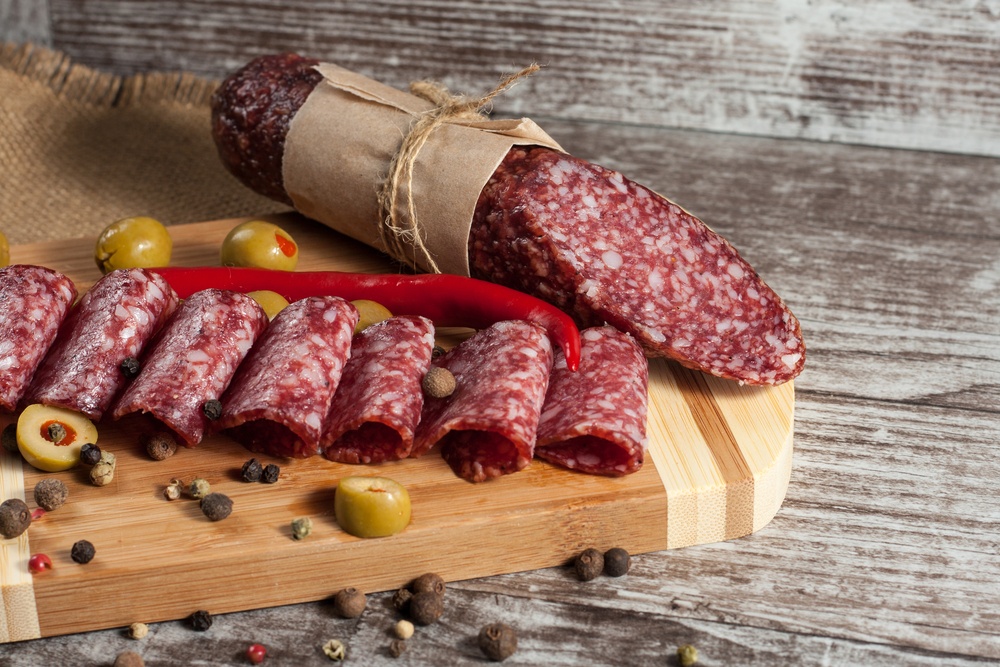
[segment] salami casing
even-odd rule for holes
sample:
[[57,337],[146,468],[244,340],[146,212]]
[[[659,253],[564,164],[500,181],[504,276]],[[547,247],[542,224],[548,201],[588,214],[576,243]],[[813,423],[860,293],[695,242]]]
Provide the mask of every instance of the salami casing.
[[69,312],[77,294],[74,284],[68,277],[45,267],[26,265],[11,265],[0,269],[0,409],[14,411],[46,353],[55,340],[59,328]]
[[[752,384],[779,384],[796,376],[803,368],[806,353],[799,322],[784,303],[727,241],[678,206],[620,174],[548,148],[514,146],[479,194],[467,246],[471,275],[518,289],[554,303],[574,315],[582,327],[608,323],[632,335],[650,356],[663,356],[711,374]],[[248,186],[279,201],[290,202],[280,170],[285,139],[292,118],[319,81],[315,60],[287,54],[261,57],[226,79],[213,98],[213,125],[216,144],[225,165]]]
[[536,457],[564,467],[592,474],[619,476],[635,472],[641,468],[647,443],[646,430],[648,399],[648,364],[642,350],[630,336],[608,326],[585,329],[581,334],[581,363],[577,372],[569,372],[561,352],[557,351],[537,431]]
[[354,337],[350,358],[346,365],[331,408],[322,447],[327,458],[341,463],[368,464],[409,457],[423,405],[422,379],[430,365],[434,343],[434,325],[424,317],[396,316],[368,327]]
[[227,429],[229,434],[250,450],[274,456],[303,458],[317,454],[326,417],[350,352],[352,334],[358,319],[358,312],[352,304],[338,297],[312,297],[293,302],[277,314],[239,368],[222,400],[222,415],[215,425],[216,429]]
[[116,419],[133,412],[147,413],[173,431],[188,447],[200,443],[210,424],[203,407],[207,401],[220,399],[239,365],[268,324],[267,315],[254,299],[244,294],[225,290],[209,289],[194,294],[182,303],[157,337],[143,360],[140,375],[125,389],[115,406],[112,414]]
[[474,483],[515,472],[528,466],[533,458],[538,421],[547,386],[553,359],[552,347],[543,329],[529,322],[508,320],[479,331],[431,364],[448,369],[456,378],[456,390],[447,398],[427,398],[411,456],[420,456],[437,444],[441,446],[441,454],[457,475]]
[[40,403],[77,411],[94,420],[100,419],[126,381],[120,365],[128,358],[138,359],[146,345],[177,307],[178,299],[171,287],[158,274],[142,269],[120,269],[107,274],[91,287],[71,312],[28,390],[25,401],[29,403]]

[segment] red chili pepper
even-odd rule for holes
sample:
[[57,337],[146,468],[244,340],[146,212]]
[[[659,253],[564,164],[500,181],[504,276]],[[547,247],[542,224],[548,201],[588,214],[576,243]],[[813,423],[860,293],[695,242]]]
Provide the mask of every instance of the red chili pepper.
[[167,280],[182,299],[200,290],[214,288],[245,292],[264,290],[274,291],[291,302],[310,296],[338,296],[348,300],[368,299],[378,302],[395,314],[419,315],[429,318],[438,326],[483,328],[501,320],[516,319],[532,321],[545,328],[551,340],[561,347],[570,370],[578,370],[580,351],[579,332],[571,317],[554,306],[522,292],[477,279],[447,274],[364,274],[329,271],[317,272],[292,272],[250,268],[216,267],[165,267],[153,269]]

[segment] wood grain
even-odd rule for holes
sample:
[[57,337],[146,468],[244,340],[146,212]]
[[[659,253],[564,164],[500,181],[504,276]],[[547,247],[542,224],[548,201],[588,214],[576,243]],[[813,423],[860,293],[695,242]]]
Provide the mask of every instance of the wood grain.
[[463,93],[486,91],[501,75],[537,60],[546,70],[496,102],[498,113],[582,119],[1000,156],[1000,6],[988,0],[960,5],[895,0],[874,4],[860,0],[729,0],[720,3],[604,2],[581,0],[560,3],[519,0],[451,3],[405,0],[293,2],[187,0],[153,3],[136,0],[112,3],[48,0],[52,45],[86,64],[118,72],[183,69],[216,78],[262,52],[299,49],[401,88],[413,79],[434,78]]
[[[280,462],[284,477],[276,486],[242,484],[238,470],[251,454],[225,436],[209,437],[194,450],[183,449],[165,462],[152,461],[141,450],[139,434],[147,429],[139,418],[100,422],[100,445],[118,456],[114,484],[101,488],[88,484],[83,469],[60,474],[72,491],[72,502],[38,521],[10,547],[13,558],[0,551],[0,576],[6,611],[0,640],[10,641],[127,625],[137,613],[151,622],[182,618],[197,609],[230,612],[320,599],[350,585],[369,591],[395,590],[432,567],[416,554],[455,553],[447,565],[433,567],[445,580],[452,581],[562,564],[591,544],[603,549],[619,546],[640,553],[740,537],[762,528],[780,508],[790,476],[795,386],[741,387],[654,359],[650,383],[650,411],[664,411],[649,425],[650,463],[623,479],[583,475],[536,461],[528,470],[477,486],[457,478],[438,455],[374,466],[344,466],[319,458]],[[384,474],[404,484],[412,497],[414,518],[405,532],[386,540],[359,540],[341,532],[332,516],[332,494],[337,479],[350,474]],[[296,214],[272,217],[301,244],[301,270],[392,271],[385,257]],[[90,255],[91,243],[79,239],[12,247],[13,262],[41,264],[66,272],[83,292],[99,275]],[[239,219],[171,227],[176,265],[215,265],[219,245]],[[223,523],[207,522],[194,502],[166,502],[161,493],[171,477],[187,481],[201,476],[232,498],[238,510]],[[54,475],[23,466],[6,452],[0,453],[0,496],[23,496],[41,479]],[[81,538],[98,546],[101,556],[83,568],[69,560],[69,547]],[[317,527],[306,542],[291,541],[289,525],[298,516],[312,516]],[[50,554],[54,571],[32,578],[25,573],[29,553]],[[299,571],[329,571],[321,588]],[[108,601],[86,614],[80,613],[100,591]]]

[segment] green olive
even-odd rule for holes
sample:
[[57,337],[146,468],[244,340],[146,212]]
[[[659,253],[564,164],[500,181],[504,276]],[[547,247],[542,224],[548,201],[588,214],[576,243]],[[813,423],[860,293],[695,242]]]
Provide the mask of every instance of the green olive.
[[291,271],[295,269],[298,259],[298,246],[288,233],[275,224],[258,220],[251,220],[238,225],[229,232],[222,244],[220,258],[223,266],[253,267]]
[[7,237],[0,231],[0,267],[4,267],[10,264],[9,244]]
[[265,290],[254,291],[248,292],[247,295],[254,299],[263,309],[270,320],[285,307],[290,303],[281,295],[273,291]]
[[337,522],[343,530],[355,536],[365,538],[390,536],[403,530],[409,524],[411,516],[411,506],[409,494],[403,486],[393,480],[383,477],[350,476],[341,479],[335,492],[334,507]]
[[140,216],[120,219],[106,227],[99,237],[95,248],[95,260],[102,273],[106,274],[116,269],[167,266],[170,262],[172,250],[172,239],[165,226],[153,218]]
[[359,319],[354,331],[355,334],[359,333],[369,326],[390,318],[392,314],[386,307],[377,302],[369,300],[356,300],[351,302],[355,306],[359,313]]

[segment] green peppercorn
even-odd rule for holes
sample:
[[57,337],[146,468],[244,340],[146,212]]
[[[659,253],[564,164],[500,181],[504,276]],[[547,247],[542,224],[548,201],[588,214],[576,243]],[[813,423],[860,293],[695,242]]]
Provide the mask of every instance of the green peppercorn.
[[80,450],[80,460],[82,464],[90,466],[96,465],[101,460],[102,454],[101,448],[95,444],[91,443],[84,443]]
[[280,473],[280,467],[274,464],[267,464],[262,471],[261,481],[268,484],[272,484],[278,481]]
[[140,374],[141,367],[137,359],[133,357],[126,357],[121,363],[119,367],[124,377],[130,380],[135,378]]
[[292,535],[293,539],[298,540],[304,539],[310,535],[312,530],[312,520],[308,517],[303,517],[292,520],[291,527]]
[[260,480],[262,475],[263,469],[259,461],[255,458],[251,458],[242,465],[241,472],[241,478],[246,482],[256,482]]
[[210,493],[210,485],[208,481],[202,478],[196,478],[188,485],[188,492],[191,497],[195,499],[202,499]]
[[212,521],[220,521],[228,517],[231,513],[233,506],[233,502],[227,495],[220,493],[215,492],[205,495],[201,500],[200,507],[204,515]]
[[677,650],[678,662],[681,667],[691,667],[698,662],[698,651],[693,645],[689,644],[681,645]]
[[86,540],[79,540],[71,547],[71,559],[75,562],[81,564],[87,564],[94,558],[96,551],[94,545],[90,542]]

